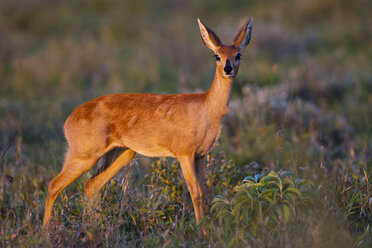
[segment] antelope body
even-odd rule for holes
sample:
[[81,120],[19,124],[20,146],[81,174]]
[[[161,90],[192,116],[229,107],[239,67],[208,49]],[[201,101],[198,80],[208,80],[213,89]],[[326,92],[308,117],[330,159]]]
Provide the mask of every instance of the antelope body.
[[84,187],[85,192],[88,199],[94,199],[101,188],[133,158],[136,153],[151,157],[176,157],[180,162],[182,171],[190,192],[198,224],[204,216],[203,200],[203,177],[204,155],[211,150],[220,133],[222,117],[228,112],[228,104],[232,82],[239,69],[241,49],[249,43],[252,29],[252,17],[236,36],[232,45],[223,45],[215,33],[207,27],[198,19],[201,35],[205,45],[215,53],[217,64],[213,83],[210,89],[204,93],[190,94],[161,95],[157,94],[115,94],[102,96],[87,102],[76,108],[67,119],[64,126],[64,132],[68,143],[68,147],[63,168],[59,175],[52,180],[49,185],[43,224],[43,228],[47,227],[51,216],[53,205],[60,192],[94,166],[97,160],[113,149],[120,147],[126,149],[107,169],[90,179]]

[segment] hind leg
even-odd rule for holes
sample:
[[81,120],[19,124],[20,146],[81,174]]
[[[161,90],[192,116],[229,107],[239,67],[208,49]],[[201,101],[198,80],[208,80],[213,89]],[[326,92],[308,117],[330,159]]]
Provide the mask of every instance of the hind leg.
[[98,195],[99,190],[113,177],[131,160],[132,160],[135,154],[134,150],[129,149],[125,151],[113,162],[113,164],[112,165],[101,173],[96,176],[92,178],[85,184],[84,189],[88,200],[90,200]]
[[50,182],[47,195],[45,211],[43,223],[43,229],[45,229],[49,223],[51,217],[53,205],[58,196],[62,190],[72,183],[82,175],[86,172],[93,167],[97,159],[95,158],[82,158],[78,156],[72,156],[67,152],[64,165],[62,170],[59,175],[58,175]]
[[97,169],[95,173],[91,176],[91,178],[95,177],[101,173],[109,167],[127,148],[119,147],[117,147],[113,149],[104,154],[97,162]]

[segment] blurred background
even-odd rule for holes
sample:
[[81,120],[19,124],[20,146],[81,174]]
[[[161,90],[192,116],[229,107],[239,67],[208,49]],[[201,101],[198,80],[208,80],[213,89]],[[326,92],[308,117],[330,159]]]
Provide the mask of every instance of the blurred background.
[[[323,179],[329,175],[367,183],[360,206],[371,209],[368,179],[372,166],[372,3],[367,0],[282,0],[178,1],[110,0],[104,1],[84,0],[2,0],[0,5],[0,194],[2,223],[1,234],[5,245],[12,238],[6,235],[17,230],[28,242],[33,233],[18,227],[24,225],[39,230],[47,184],[60,170],[66,145],[62,130],[64,121],[74,108],[92,98],[111,93],[138,92],[171,94],[206,91],[212,83],[215,64],[212,52],[203,45],[196,20],[197,16],[217,33],[224,43],[229,44],[237,32],[250,16],[254,17],[252,38],[248,47],[244,49],[239,73],[234,82],[229,114],[225,117],[220,143],[213,151],[212,156],[221,157],[234,165],[236,181],[243,179],[252,167],[259,170],[276,170],[285,169],[323,184]],[[355,217],[363,227],[347,226],[344,237],[333,242],[354,242],[372,222],[371,211],[364,216]],[[351,205],[330,198],[344,199],[339,195],[331,195],[323,202],[325,207],[340,213],[346,224],[349,217],[346,209]],[[35,216],[26,223],[19,218],[27,212]],[[139,178],[151,170],[142,164],[144,172],[138,172]]]

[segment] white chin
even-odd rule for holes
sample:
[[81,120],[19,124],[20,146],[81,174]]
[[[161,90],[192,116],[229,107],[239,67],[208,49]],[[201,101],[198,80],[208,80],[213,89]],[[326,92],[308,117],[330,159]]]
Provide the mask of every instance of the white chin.
[[223,76],[227,78],[233,78],[235,75],[235,73],[227,74],[223,73]]

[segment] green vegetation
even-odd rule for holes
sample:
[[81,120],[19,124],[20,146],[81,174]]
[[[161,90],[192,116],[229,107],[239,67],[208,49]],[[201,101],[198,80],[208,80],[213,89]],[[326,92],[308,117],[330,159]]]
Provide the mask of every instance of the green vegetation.
[[[283,238],[283,245],[289,240],[285,240],[289,234],[287,230],[297,222],[302,220],[309,215],[309,208],[313,201],[312,200],[313,183],[310,180],[300,179],[293,180],[289,177],[294,173],[286,171],[279,174],[272,171],[269,174],[263,177],[260,173],[253,176],[248,176],[244,179],[242,185],[234,187],[235,195],[231,201],[222,196],[218,196],[214,199],[211,211],[213,218],[218,220],[218,224],[211,227],[217,226],[218,239],[223,247],[239,246],[239,244],[256,244],[259,246],[268,246],[268,239],[264,237],[269,233],[276,239],[275,244]],[[301,212],[305,210],[305,214]]]
[[[230,1],[153,1],[133,0],[86,1],[0,0],[0,247],[89,247],[176,247],[180,246],[245,247],[372,247],[372,199],[372,107],[372,5],[368,0]],[[191,200],[177,161],[170,159],[152,160],[138,156],[131,169],[124,170],[104,187],[98,202],[90,205],[84,197],[83,186],[93,172],[89,172],[61,193],[55,205],[49,237],[40,233],[48,182],[60,171],[66,144],[62,132],[63,122],[74,108],[86,101],[100,95],[122,92],[182,93],[208,89],[213,78],[214,60],[209,50],[202,43],[196,21],[198,16],[227,43],[250,15],[254,16],[252,42],[243,52],[241,68],[233,86],[230,113],[226,114],[219,143],[206,158],[206,192],[210,209],[204,221],[208,237],[198,238],[199,227],[195,223]]]

